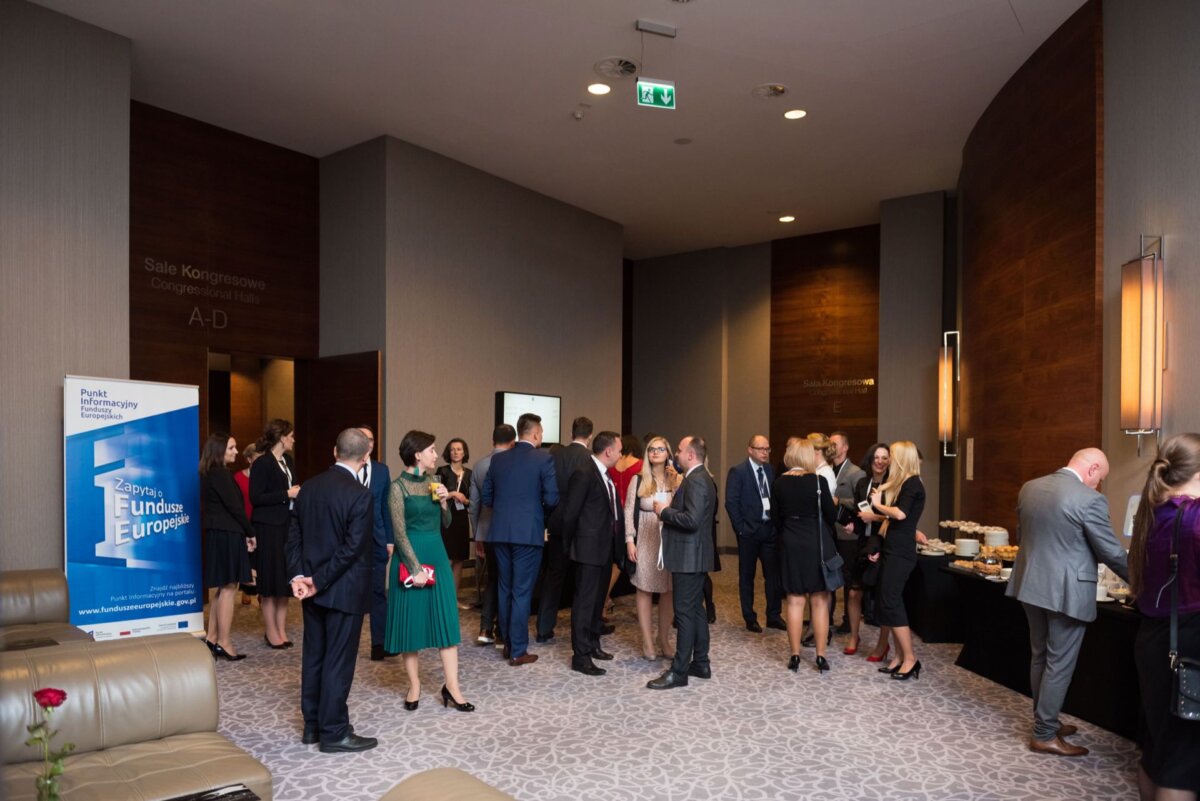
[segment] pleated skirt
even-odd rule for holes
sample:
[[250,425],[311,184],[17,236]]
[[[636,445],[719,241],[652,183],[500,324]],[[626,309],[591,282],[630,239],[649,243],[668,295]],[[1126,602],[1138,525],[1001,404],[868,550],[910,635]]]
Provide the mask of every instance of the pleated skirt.
[[394,653],[413,652],[427,648],[445,648],[459,645],[461,637],[456,595],[450,563],[439,531],[408,531],[408,537],[421,564],[433,566],[436,583],[431,587],[404,587],[399,578],[399,552],[395,553],[389,563],[388,572],[389,581],[387,622],[384,646],[386,651]]

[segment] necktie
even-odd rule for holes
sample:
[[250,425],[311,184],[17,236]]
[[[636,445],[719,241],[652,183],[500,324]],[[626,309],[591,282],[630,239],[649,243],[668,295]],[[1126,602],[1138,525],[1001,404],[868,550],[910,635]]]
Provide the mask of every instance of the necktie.
[[364,465],[360,470],[360,482],[365,486],[369,486],[368,481],[368,468]]
[[605,479],[609,493],[614,519],[619,519],[617,497],[614,483],[612,481],[607,475]]
[[769,493],[765,478],[763,467],[759,466],[756,469],[760,494],[761,498],[770,498]]

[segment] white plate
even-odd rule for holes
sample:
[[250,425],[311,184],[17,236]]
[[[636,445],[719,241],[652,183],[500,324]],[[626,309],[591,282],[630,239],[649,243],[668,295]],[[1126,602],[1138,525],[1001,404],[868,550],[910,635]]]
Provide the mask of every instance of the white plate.
[[1103,599],[1097,599],[1097,603],[1105,603],[1114,602],[1116,599],[1109,597],[1107,597]]
[[1008,580],[998,576],[984,576],[985,579],[991,581],[995,582],[1000,583],[1006,582]]

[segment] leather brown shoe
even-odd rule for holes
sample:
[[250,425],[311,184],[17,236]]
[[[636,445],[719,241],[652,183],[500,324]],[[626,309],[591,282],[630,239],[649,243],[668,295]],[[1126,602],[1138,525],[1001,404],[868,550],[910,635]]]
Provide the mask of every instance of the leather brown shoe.
[[518,657],[512,658],[508,661],[510,666],[518,666],[535,663],[539,658],[537,654],[526,653]]
[[1029,743],[1029,750],[1036,752],[1071,757],[1077,757],[1087,755],[1090,751],[1085,747],[1073,745],[1057,736],[1047,741],[1040,741],[1032,738]]
[[1057,736],[1061,738],[1074,735],[1078,733],[1078,728],[1072,724],[1062,724],[1057,731]]

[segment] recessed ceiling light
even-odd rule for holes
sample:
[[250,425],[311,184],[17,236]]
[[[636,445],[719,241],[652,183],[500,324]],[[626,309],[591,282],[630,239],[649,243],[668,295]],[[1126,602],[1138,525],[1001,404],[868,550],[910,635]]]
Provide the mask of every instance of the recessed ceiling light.
[[807,111],[800,109],[792,109],[784,112],[784,117],[789,120],[795,120],[803,118],[807,115]]
[[779,221],[782,223],[790,223],[795,221],[795,217],[791,215],[784,215],[779,217]]
[[604,83],[592,83],[587,88],[588,92],[594,95],[606,95],[611,91],[611,87]]

